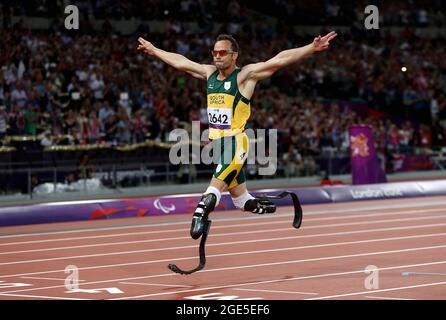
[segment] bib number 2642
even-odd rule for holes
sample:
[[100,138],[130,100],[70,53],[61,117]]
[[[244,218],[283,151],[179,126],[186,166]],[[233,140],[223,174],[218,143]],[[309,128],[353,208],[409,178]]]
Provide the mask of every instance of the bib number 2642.
[[230,110],[220,109],[208,109],[208,113],[209,121],[211,124],[222,125],[230,125]]

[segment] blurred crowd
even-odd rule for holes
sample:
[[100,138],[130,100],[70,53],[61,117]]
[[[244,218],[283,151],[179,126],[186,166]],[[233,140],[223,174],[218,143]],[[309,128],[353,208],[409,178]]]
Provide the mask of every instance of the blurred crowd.
[[364,9],[370,5],[375,5],[379,10],[381,20],[380,24],[384,26],[404,26],[431,27],[440,27],[446,25],[446,18],[444,10],[445,6],[443,0],[398,0],[390,1],[368,0],[343,1],[339,0],[303,0],[298,2],[285,0],[278,0],[266,1],[261,3],[253,0],[242,1],[250,7],[269,15],[272,15],[284,20],[288,23],[295,25],[349,25],[355,22],[362,23],[364,16]]
[[261,2],[253,0],[230,0],[226,1],[212,0],[137,0],[118,1],[108,0],[79,0],[75,1],[59,0],[3,0],[6,15],[16,15],[46,17],[53,17],[63,11],[65,6],[72,4],[76,5],[84,15],[90,15],[96,19],[103,19],[108,18],[117,20],[139,18],[147,20],[162,20],[167,18],[182,21],[203,21],[210,16],[214,21],[223,22],[233,21],[235,17],[240,19],[250,11],[257,11],[280,19],[294,25],[349,25],[353,22],[363,20],[364,8],[369,5],[374,5],[378,7],[382,18],[382,24],[389,26],[417,26],[421,27],[442,26],[446,25],[446,18],[444,10],[444,2],[440,0],[396,0],[390,1],[368,0],[343,1],[339,0],[302,0],[298,1],[280,0],[274,0]]
[[[205,83],[177,71],[161,62],[136,52],[137,36],[144,36],[162,49],[177,52],[201,63],[211,63],[210,50],[218,33],[229,33],[235,36],[241,47],[239,65],[266,60],[282,50],[307,44],[313,39],[296,36],[283,19],[272,25],[265,22],[253,22],[254,16],[238,14],[252,7],[251,1],[182,1],[180,6],[174,1],[113,2],[96,0],[75,2],[89,8],[94,15],[102,13],[114,18],[119,13],[124,19],[134,14],[150,19],[168,15],[166,32],[162,34],[151,32],[147,24],[142,24],[135,35],[123,37],[110,24],[104,24],[102,32],[66,32],[53,26],[49,32],[30,31],[18,25],[0,31],[0,141],[7,135],[39,135],[43,147],[60,144],[59,136],[67,135],[71,144],[103,143],[124,144],[141,142],[148,138],[165,143],[172,128],[185,127],[193,121],[201,121],[204,128],[207,123]],[[339,35],[328,51],[314,56],[278,72],[271,78],[260,83],[251,104],[253,112],[248,126],[255,128],[279,128],[283,161],[303,162],[307,171],[315,167],[311,159],[326,152],[348,152],[347,128],[352,123],[366,123],[373,126],[378,149],[387,152],[404,152],[416,147],[424,150],[437,146],[446,146],[446,65],[444,39],[423,37],[413,28],[405,28],[398,36],[386,31],[368,32],[352,25],[350,31]],[[21,1],[16,1],[7,10],[31,15],[59,10],[64,1],[33,0],[37,6],[21,6]],[[338,101],[354,101],[364,103],[372,110],[377,110],[381,116],[360,115],[340,106]],[[302,1],[302,7],[309,12],[319,3],[323,17],[329,17],[330,6],[345,6],[338,1]],[[191,32],[183,25],[186,18],[190,20],[200,17],[198,32]],[[396,1],[391,10],[409,10],[408,18],[412,19],[417,10]],[[214,23],[229,18],[230,22],[215,28]],[[275,0],[276,7],[284,8],[283,1]],[[436,21],[428,10],[428,23]],[[297,9],[292,5],[288,12]],[[431,1],[434,7],[439,1]]]

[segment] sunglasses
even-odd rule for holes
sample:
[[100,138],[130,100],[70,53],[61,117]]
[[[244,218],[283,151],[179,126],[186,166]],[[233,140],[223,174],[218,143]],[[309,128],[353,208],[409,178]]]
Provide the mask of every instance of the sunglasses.
[[211,50],[211,52],[212,56],[217,57],[219,56],[224,57],[228,55],[229,54],[235,53],[234,51],[230,50]]

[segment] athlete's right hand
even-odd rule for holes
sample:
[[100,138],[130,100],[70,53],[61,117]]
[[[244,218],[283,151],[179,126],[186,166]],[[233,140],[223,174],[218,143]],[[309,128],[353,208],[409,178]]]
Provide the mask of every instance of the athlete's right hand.
[[155,47],[151,42],[147,41],[141,37],[139,37],[138,40],[139,44],[137,48],[137,50],[143,51],[143,52],[147,54],[152,55],[154,54]]

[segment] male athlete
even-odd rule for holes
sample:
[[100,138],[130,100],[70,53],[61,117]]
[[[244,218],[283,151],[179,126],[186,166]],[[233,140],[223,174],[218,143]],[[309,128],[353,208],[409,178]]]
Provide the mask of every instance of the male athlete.
[[276,208],[269,200],[254,197],[247,191],[245,174],[242,168],[247,158],[249,147],[249,140],[244,130],[246,123],[250,116],[250,100],[253,95],[256,83],[271,76],[276,71],[318,51],[323,51],[327,49],[331,40],[338,35],[334,32],[330,32],[325,37],[317,36],[313,42],[305,46],[283,51],[267,61],[247,65],[242,68],[236,67],[236,62],[239,55],[239,45],[232,36],[222,34],[217,37],[212,53],[214,65],[198,64],[179,54],[164,51],[142,38],[138,38],[139,44],[137,49],[157,58],[177,69],[186,72],[199,79],[207,80],[207,108],[209,120],[209,138],[221,151],[221,157],[218,165],[215,170],[209,186],[203,195],[194,213],[190,232],[193,239],[197,239],[203,234],[205,222],[210,214],[219,203],[223,191],[228,190],[235,206],[241,210],[259,214],[275,212]]

